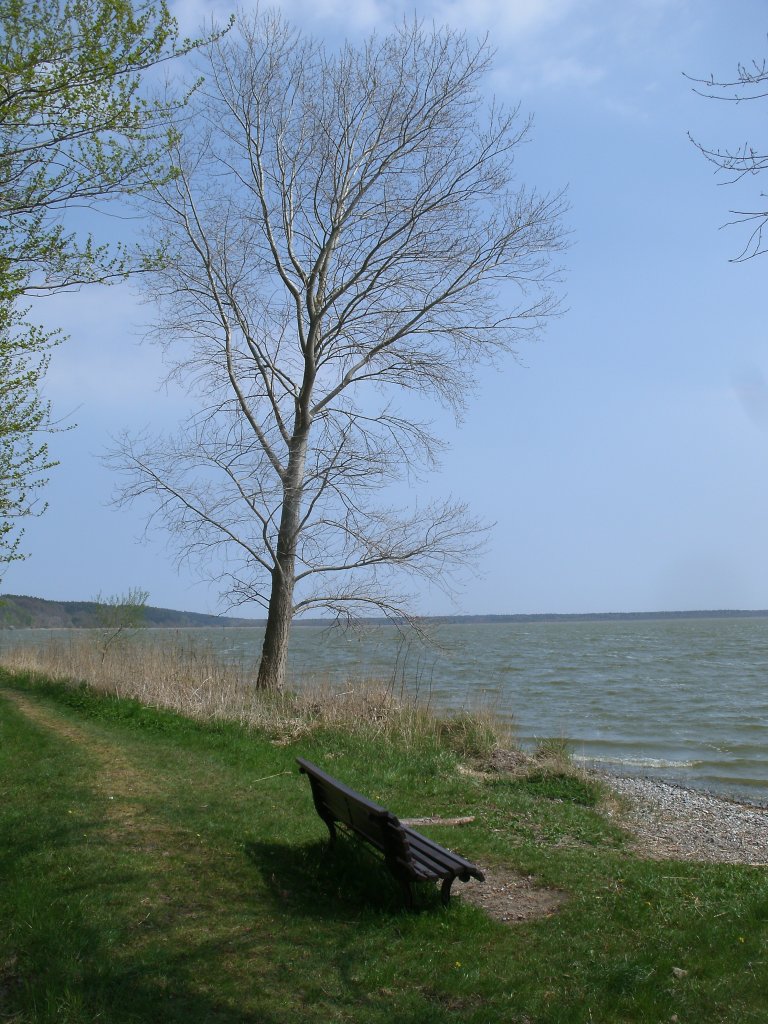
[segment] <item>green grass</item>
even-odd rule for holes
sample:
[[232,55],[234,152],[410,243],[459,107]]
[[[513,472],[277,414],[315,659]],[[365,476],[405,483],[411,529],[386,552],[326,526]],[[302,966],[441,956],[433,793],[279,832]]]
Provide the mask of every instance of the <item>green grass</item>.
[[[361,1024],[566,1024],[679,1021],[683,1024],[737,1024],[768,1021],[768,879],[763,869],[641,861],[626,850],[623,837],[600,813],[600,793],[593,783],[561,771],[532,770],[527,778],[458,774],[457,726],[416,749],[326,729],[288,746],[226,722],[209,725],[128,701],[0,672],[0,1020],[17,1022],[185,1022],[284,1024],[331,1021]],[[306,780],[295,772],[294,758],[300,753],[402,816],[475,814],[476,821],[460,830],[434,827],[423,830],[485,866],[511,867],[570,894],[568,902],[552,917],[508,927],[457,901],[443,911],[436,891],[421,889],[418,914],[403,911],[397,886],[377,861],[350,841],[328,853],[325,828],[314,812]],[[2,695],[10,687],[49,717],[45,723],[34,721]]]

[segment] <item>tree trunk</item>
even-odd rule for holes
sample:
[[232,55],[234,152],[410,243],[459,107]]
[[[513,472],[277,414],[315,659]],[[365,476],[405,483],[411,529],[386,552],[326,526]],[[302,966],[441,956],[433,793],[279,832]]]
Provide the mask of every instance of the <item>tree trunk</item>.
[[267,621],[256,685],[261,689],[277,689],[282,687],[286,674],[289,637],[293,611],[294,559],[290,558],[290,565],[276,564],[272,572],[272,584]]
[[272,581],[267,621],[256,687],[262,689],[280,689],[284,683],[287,665],[288,647],[293,611],[293,595],[295,579],[295,564],[301,512],[305,465],[309,431],[305,428],[293,442],[283,489],[283,502],[278,536],[276,561],[272,571]]

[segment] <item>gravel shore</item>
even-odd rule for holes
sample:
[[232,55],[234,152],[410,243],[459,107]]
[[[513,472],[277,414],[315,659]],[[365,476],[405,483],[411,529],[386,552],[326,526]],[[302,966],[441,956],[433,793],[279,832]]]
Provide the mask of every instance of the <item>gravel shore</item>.
[[654,858],[768,866],[768,809],[653,779],[616,776],[599,772],[600,777],[623,799],[624,806],[612,808],[609,813],[634,836],[633,846],[639,854]]

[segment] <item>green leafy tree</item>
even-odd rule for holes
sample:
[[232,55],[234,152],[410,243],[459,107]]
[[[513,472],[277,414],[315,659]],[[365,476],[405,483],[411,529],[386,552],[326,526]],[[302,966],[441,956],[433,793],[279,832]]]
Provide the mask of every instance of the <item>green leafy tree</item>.
[[141,264],[126,247],[101,245],[67,227],[66,218],[74,208],[94,208],[116,194],[133,194],[173,176],[170,154],[174,136],[169,117],[186,99],[149,99],[142,82],[146,71],[198,45],[188,40],[181,42],[166,2],[134,2],[127,0],[5,0],[0,5],[0,392],[4,399],[0,437],[0,566],[20,557],[18,520],[45,508],[35,498],[53,464],[39,433],[50,426],[50,409],[40,392],[54,336],[26,323],[17,302],[22,295],[41,294],[122,276]]
[[0,7],[0,254],[4,260],[2,284],[6,292],[54,290],[123,273],[130,265],[125,250],[115,252],[66,230],[62,215],[74,207],[92,207],[115,193],[135,193],[170,175],[169,145],[173,137],[168,115],[183,101],[148,99],[141,85],[144,71],[191,48],[193,42],[177,43],[177,27],[164,2],[135,4],[128,0],[5,0]]
[[47,473],[55,464],[50,458],[46,441],[40,438],[50,426],[50,405],[40,397],[40,385],[48,365],[50,349],[59,340],[56,332],[47,333],[37,327],[27,324],[11,300],[0,301],[0,565],[24,558],[19,549],[23,530],[19,526],[19,521],[44,511],[46,505],[39,500],[39,492],[47,480]]

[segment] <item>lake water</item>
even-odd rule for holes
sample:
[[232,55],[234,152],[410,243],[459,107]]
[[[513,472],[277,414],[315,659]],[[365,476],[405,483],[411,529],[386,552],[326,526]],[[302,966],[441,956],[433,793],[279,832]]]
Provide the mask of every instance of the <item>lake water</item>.
[[[325,676],[341,686],[350,675],[383,678],[439,708],[471,708],[482,703],[513,724],[519,741],[526,746],[546,737],[566,737],[575,756],[629,773],[654,775],[763,802],[768,800],[768,618],[707,619],[544,622],[440,625],[436,634],[440,649],[425,651],[415,644],[404,644],[392,627],[371,627],[361,634],[304,626],[293,631],[290,668],[298,676],[305,672]],[[261,639],[260,629],[181,630],[184,638],[214,645],[224,659],[256,663]],[[41,643],[66,631],[18,630],[0,632],[0,644]],[[164,630],[144,630],[145,642],[178,642],[179,632]]]

